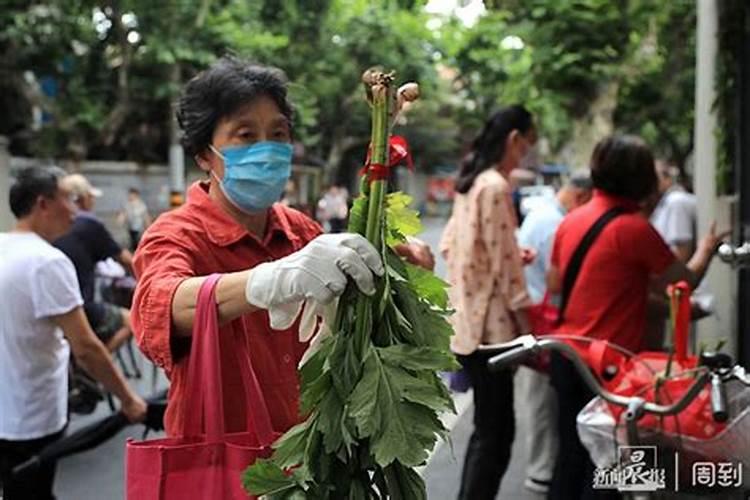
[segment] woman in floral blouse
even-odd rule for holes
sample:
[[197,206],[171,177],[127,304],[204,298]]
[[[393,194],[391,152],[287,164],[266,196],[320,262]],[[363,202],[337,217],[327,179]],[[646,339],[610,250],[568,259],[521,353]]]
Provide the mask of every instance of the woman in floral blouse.
[[524,310],[530,304],[524,278],[522,253],[516,243],[515,232],[518,226],[511,196],[509,176],[537,141],[531,114],[522,106],[516,105],[501,110],[491,116],[474,142],[472,150],[462,163],[456,183],[457,194],[452,213],[441,242],[441,250],[447,262],[452,305],[457,310],[452,319],[455,330],[452,348],[469,375],[474,389],[474,430],[469,443],[464,464],[459,498],[477,500],[494,499],[509,461],[514,434],[513,391],[512,371],[507,370],[491,374],[487,368],[488,355],[476,349],[479,345],[507,341],[528,330]]

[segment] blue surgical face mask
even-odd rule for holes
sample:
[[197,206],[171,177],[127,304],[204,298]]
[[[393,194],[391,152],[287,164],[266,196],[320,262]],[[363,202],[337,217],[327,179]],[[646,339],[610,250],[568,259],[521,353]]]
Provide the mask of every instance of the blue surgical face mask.
[[212,145],[208,145],[216,154],[224,160],[224,179],[218,179],[220,187],[227,198],[240,210],[250,213],[263,211],[280,199],[291,173],[291,164],[293,149],[292,144],[268,141],[255,143],[250,145],[222,148],[221,152],[217,151]]

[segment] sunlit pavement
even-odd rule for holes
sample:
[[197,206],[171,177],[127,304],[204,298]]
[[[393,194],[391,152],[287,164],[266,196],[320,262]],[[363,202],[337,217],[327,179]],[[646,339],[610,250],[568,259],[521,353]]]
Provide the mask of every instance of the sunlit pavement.
[[[127,437],[141,439],[143,426],[133,426],[124,430],[114,438],[93,450],[59,461],[56,479],[55,492],[59,500],[100,500],[119,499],[124,497],[124,450]],[[450,443],[440,443],[422,472],[427,484],[428,495],[431,500],[455,499],[457,495],[465,450],[471,432],[473,409],[470,393],[456,395],[456,404],[460,415],[448,415],[443,419],[450,430]],[[526,454],[520,444],[525,433],[524,422],[517,421],[516,439],[510,466],[503,481],[498,498],[513,500],[538,500],[543,498],[524,489]],[[444,277],[445,267],[437,252],[440,235],[445,223],[444,219],[425,219],[425,230],[421,237],[432,247],[437,259],[436,272]],[[110,409],[102,402],[94,414],[86,417],[76,416],[72,419],[70,429],[74,430],[85,424],[108,415]],[[142,380],[134,382],[140,394],[152,393],[151,365],[143,361],[142,366],[144,374]],[[167,387],[163,375],[157,378],[157,387]],[[158,436],[151,433],[150,438]]]

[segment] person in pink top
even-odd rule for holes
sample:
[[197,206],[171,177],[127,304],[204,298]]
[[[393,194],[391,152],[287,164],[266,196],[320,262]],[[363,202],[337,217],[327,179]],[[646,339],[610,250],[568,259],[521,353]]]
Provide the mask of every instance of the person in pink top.
[[452,349],[469,375],[474,391],[474,430],[469,443],[464,464],[459,498],[477,500],[494,499],[509,461],[514,434],[513,385],[511,369],[491,374],[487,367],[488,355],[477,349],[479,345],[507,341],[528,330],[524,309],[530,305],[523,270],[524,258],[516,242],[515,233],[518,226],[508,180],[510,172],[517,167],[536,142],[536,133],[531,114],[524,107],[516,105],[505,108],[492,115],[474,142],[472,150],[464,160],[457,179],[453,212],[442,238],[441,251],[447,262],[451,302],[456,311],[452,318],[455,334],[452,341]]

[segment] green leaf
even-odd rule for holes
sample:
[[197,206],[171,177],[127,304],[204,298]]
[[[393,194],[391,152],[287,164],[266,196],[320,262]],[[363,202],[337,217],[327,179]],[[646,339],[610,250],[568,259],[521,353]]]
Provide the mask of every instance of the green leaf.
[[[421,326],[422,321],[419,316],[421,313],[419,299],[415,293],[408,285],[408,283],[399,282],[394,280],[391,285],[394,291],[394,298],[392,306],[403,318],[399,318],[399,330],[406,342],[416,345],[426,345],[425,335],[426,331]],[[408,328],[404,327],[409,324]],[[403,320],[407,320],[405,324]]]
[[379,355],[383,362],[390,365],[404,368],[410,370],[452,370],[456,368],[457,364],[455,356],[449,351],[432,347],[419,347],[403,344],[399,344],[384,348],[376,348]]
[[278,493],[296,487],[298,484],[294,476],[285,474],[281,467],[269,459],[263,459],[255,462],[251,467],[247,469],[243,475],[243,488],[252,494],[257,496]]
[[450,339],[453,334],[453,329],[446,319],[444,315],[437,313],[426,304],[419,302],[417,320],[414,327],[428,333],[425,337],[425,344],[435,348],[447,351],[450,349]]
[[372,440],[372,449],[377,463],[382,466],[386,466],[396,460],[410,466],[418,466],[424,464],[437,439],[437,433],[442,432],[443,428],[433,411],[421,405],[408,402],[394,403],[396,385],[394,384],[384,391],[385,397],[381,398],[381,405],[387,401],[389,405],[386,409],[382,432]]
[[358,360],[353,343],[353,337],[339,333],[335,335],[334,345],[329,358],[329,363],[333,384],[341,397],[346,398],[351,392],[361,375],[362,370],[361,361]]
[[389,193],[386,197],[386,220],[389,231],[387,235],[387,241],[388,245],[394,245],[403,241],[405,236],[413,236],[422,232],[422,226],[419,220],[418,212],[408,207],[413,202],[411,197],[401,192]]
[[363,484],[361,480],[355,480],[357,479],[351,481],[348,496],[348,500],[369,500],[368,487]]
[[448,307],[448,295],[446,290],[450,285],[441,279],[432,272],[423,268],[404,262],[408,280],[415,291],[421,298],[436,306],[444,309]]
[[[440,390],[436,385],[435,378],[438,378],[432,373],[428,373],[421,376],[413,374],[398,366],[386,366],[386,369],[394,381],[403,400],[423,405],[433,410],[438,411],[449,410],[455,412],[455,408],[450,394]],[[442,384],[439,380],[437,383]]]
[[367,217],[367,212],[369,204],[369,198],[364,195],[359,195],[354,201],[351,209],[349,213],[348,231],[363,234],[365,233]]
[[326,453],[336,453],[343,444],[351,445],[353,439],[344,433],[345,427],[343,421],[345,414],[345,408],[343,400],[339,396],[337,391],[332,389],[325,396],[321,402],[318,410],[320,431],[323,435],[323,442]]
[[412,469],[405,467],[397,461],[382,470],[384,475],[390,497],[394,500],[427,500],[426,486],[421,476]]
[[348,409],[349,414],[354,421],[360,438],[364,438],[372,436],[382,427],[382,413],[384,409],[379,404],[378,396],[380,392],[380,386],[382,378],[375,353],[371,349],[365,359],[363,369],[363,375],[350,395]]
[[300,400],[300,413],[304,415],[308,414],[316,406],[317,406],[324,397],[332,388],[332,379],[329,371],[324,371],[318,378],[311,382],[307,383],[301,393]]
[[319,350],[308,359],[300,369],[300,375],[302,390],[304,391],[305,386],[311,383],[320,377],[324,369],[325,363],[333,347],[334,337],[327,337],[322,343]]
[[287,431],[273,446],[275,450],[273,456],[274,463],[283,469],[299,465],[303,460],[303,451],[310,427],[310,421],[308,420],[296,425]]

